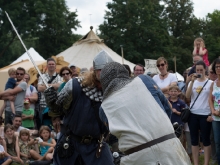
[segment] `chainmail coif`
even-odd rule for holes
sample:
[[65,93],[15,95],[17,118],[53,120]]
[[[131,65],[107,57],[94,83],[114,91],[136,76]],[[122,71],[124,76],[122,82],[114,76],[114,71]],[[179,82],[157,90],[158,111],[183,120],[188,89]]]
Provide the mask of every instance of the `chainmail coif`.
[[115,91],[119,90],[120,89],[126,85],[130,82],[131,82],[131,80],[129,76],[129,73],[126,68],[122,65],[116,62],[113,62],[106,64],[102,70],[101,69],[100,81],[102,86],[103,92],[103,100],[105,99],[111,94]]

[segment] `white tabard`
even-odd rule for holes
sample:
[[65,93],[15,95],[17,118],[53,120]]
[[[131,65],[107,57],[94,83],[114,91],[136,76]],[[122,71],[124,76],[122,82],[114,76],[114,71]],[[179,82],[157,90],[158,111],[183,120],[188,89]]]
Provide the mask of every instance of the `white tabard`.
[[[157,103],[153,97],[140,78],[136,77],[133,81],[125,86],[121,89],[117,91],[112,93],[108,98],[103,101],[102,105],[101,105],[108,119],[110,132],[114,135],[119,139],[119,148],[122,152],[132,148],[171,133],[175,133],[173,127],[168,117]],[[121,165],[156,165],[157,163],[161,165],[189,165],[191,164],[188,156],[178,138],[173,138],[157,144],[150,147],[134,153],[127,156],[123,157],[121,161]]]

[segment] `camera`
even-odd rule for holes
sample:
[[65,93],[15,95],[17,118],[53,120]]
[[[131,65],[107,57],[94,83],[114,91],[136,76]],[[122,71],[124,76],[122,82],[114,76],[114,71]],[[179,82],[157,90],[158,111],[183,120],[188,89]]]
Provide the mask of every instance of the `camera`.
[[197,78],[201,78],[203,76],[201,74],[197,74],[196,76]]

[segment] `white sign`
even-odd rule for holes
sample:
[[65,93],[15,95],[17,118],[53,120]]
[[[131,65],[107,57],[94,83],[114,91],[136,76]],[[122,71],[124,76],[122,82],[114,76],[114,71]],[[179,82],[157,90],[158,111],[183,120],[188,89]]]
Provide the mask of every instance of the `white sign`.
[[160,73],[156,65],[156,61],[158,60],[148,59],[144,59],[145,63],[145,70],[146,68],[145,73],[151,72],[152,73],[156,73],[156,74]]

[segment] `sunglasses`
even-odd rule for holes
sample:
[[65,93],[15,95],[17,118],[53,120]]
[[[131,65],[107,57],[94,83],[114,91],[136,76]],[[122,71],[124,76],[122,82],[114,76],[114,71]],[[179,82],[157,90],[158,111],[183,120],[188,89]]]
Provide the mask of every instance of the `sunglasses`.
[[71,73],[63,73],[62,76],[69,75]]
[[158,64],[157,67],[159,68],[161,65],[162,67],[166,65],[164,64]]
[[24,76],[23,75],[25,74],[23,73],[16,73],[16,75]]

